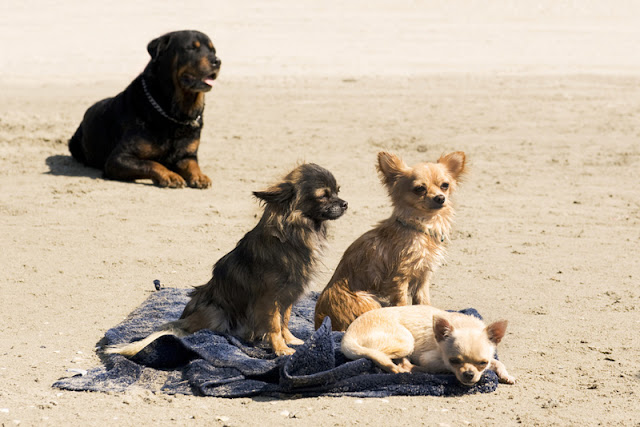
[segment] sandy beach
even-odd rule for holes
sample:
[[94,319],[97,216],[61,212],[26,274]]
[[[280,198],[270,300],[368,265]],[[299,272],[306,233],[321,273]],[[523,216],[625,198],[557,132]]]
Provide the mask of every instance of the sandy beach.
[[[0,296],[3,302],[0,331],[0,424],[5,425],[225,425],[234,426],[453,425],[637,425],[640,421],[640,286],[640,54],[640,5],[631,1],[541,2],[408,1],[300,2],[167,2],[46,2],[29,0],[0,6]],[[318,163],[333,172],[350,207],[346,215],[330,225],[329,246],[311,290],[322,290],[348,244],[391,212],[390,203],[374,169],[378,150],[398,152],[408,163],[436,160],[443,152],[465,151],[472,169],[455,197],[457,215],[446,263],[436,272],[431,290],[433,305],[446,309],[476,308],[487,320],[509,319],[509,329],[499,348],[500,358],[518,380],[514,386],[500,385],[495,393],[451,397],[398,397],[363,399],[348,397],[217,399],[134,390],[124,393],[69,392],[50,387],[58,379],[101,364],[95,348],[101,337],[153,293],[154,278],[171,287],[188,288],[207,282],[213,265],[254,225],[261,208],[250,192],[262,189],[303,160]],[[208,190],[158,188],[145,181],[127,183],[103,180],[100,171],[83,167],[70,157],[66,143],[93,102],[120,92],[148,62],[146,44],[154,37],[177,29],[197,29],[210,35],[222,60],[222,74],[207,97],[199,165],[214,183]]]

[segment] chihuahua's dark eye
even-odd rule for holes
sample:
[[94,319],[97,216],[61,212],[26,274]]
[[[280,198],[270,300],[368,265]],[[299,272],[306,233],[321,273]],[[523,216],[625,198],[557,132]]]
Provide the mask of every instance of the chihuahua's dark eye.
[[424,194],[426,191],[426,187],[422,185],[420,185],[413,188],[413,192],[419,195]]
[[456,365],[462,363],[460,358],[451,358],[450,357],[449,362],[452,365]]
[[477,362],[475,363],[477,367],[481,368],[482,369],[488,365],[488,362],[486,361],[480,361],[482,362]]
[[442,183],[440,187],[443,191],[446,191],[449,187],[449,183],[445,183],[447,182],[443,183]]

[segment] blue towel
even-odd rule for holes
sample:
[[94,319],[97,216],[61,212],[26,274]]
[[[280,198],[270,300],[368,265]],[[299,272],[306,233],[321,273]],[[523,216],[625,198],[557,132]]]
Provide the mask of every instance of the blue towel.
[[[236,337],[206,330],[181,338],[169,335],[160,337],[130,360],[118,354],[101,355],[104,366],[90,369],[86,374],[60,379],[52,385],[63,390],[86,391],[121,392],[131,387],[140,387],[155,392],[222,397],[244,397],[262,395],[286,397],[291,396],[345,395],[363,397],[383,397],[393,395],[425,395],[446,396],[493,392],[497,388],[498,378],[494,372],[488,371],[474,387],[465,387],[458,382],[453,374],[392,374],[384,372],[367,359],[349,360],[339,351],[343,332],[332,332],[330,319],[326,319],[318,330],[314,332],[313,321],[314,309],[318,294],[312,292],[293,307],[290,323],[291,332],[306,342],[297,347],[294,355],[277,357],[266,344],[246,342]],[[153,294],[122,323],[107,331],[99,345],[114,345],[144,338],[162,324],[178,318],[189,299],[188,289],[165,288]],[[467,309],[460,312],[480,317],[475,309]]]

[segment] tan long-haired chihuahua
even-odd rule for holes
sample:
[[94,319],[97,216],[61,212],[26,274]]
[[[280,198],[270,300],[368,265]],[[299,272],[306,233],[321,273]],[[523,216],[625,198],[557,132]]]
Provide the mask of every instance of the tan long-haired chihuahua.
[[331,319],[333,330],[344,331],[354,319],[367,311],[386,306],[399,306],[417,304],[430,304],[429,283],[432,274],[444,260],[446,243],[450,234],[454,212],[451,196],[465,171],[466,155],[458,151],[441,156],[436,163],[420,163],[410,168],[399,156],[386,152],[378,153],[378,171],[392,201],[393,211],[391,216],[353,242],[345,252],[332,277],[318,299],[315,312],[315,325],[317,329],[327,315]]

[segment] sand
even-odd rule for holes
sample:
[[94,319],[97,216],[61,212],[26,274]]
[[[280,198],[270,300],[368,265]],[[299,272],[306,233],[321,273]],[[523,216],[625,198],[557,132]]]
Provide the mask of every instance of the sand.
[[[637,425],[640,420],[640,308],[638,248],[640,241],[640,58],[638,54],[640,8],[634,2],[475,2],[471,1],[411,2],[225,2],[83,2],[76,0],[60,4],[26,1],[0,5],[0,295],[0,422],[4,425],[404,425]],[[500,385],[494,394],[457,397],[226,399],[165,395],[136,390],[121,394],[66,392],[50,387],[54,380],[101,364],[94,349],[101,336],[149,296],[156,278],[167,286],[188,288],[208,281],[213,263],[253,226],[261,209],[250,193],[264,188],[301,161],[313,161],[333,171],[351,208],[345,216],[330,225],[330,245],[312,289],[321,290],[347,245],[390,212],[390,203],[374,171],[377,151],[392,150],[411,163],[436,159],[442,152],[465,150],[472,169],[456,196],[457,218],[446,264],[434,275],[433,304],[446,309],[476,308],[487,320],[509,319],[508,333],[499,349],[501,359],[518,380],[514,386]],[[223,61],[221,77],[208,97],[199,163],[215,184],[209,190],[161,190],[149,182],[127,183],[102,180],[99,171],[82,167],[68,155],[67,144],[88,105],[122,90],[147,63],[146,43],[165,31],[194,27],[211,35]]]

